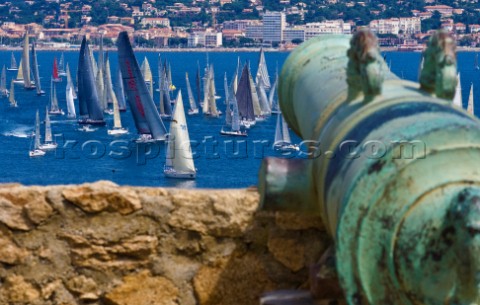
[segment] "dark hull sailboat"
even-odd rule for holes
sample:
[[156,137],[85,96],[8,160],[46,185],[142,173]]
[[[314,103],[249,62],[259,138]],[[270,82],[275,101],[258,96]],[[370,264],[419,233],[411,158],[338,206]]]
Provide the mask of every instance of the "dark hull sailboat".
[[242,125],[248,128],[255,124],[256,121],[255,118],[253,102],[252,91],[250,79],[250,73],[247,65],[245,65],[243,69],[235,96],[238,104],[238,109],[240,121]]
[[117,40],[119,65],[124,84],[124,88],[130,108],[132,112],[137,130],[141,136],[139,141],[165,141],[167,132],[162,120],[157,110],[143,78],[140,68],[134,54],[127,32],[121,32]]
[[98,94],[91,60],[89,47],[86,38],[84,37],[81,44],[77,74],[78,80],[78,94],[80,118],[78,121],[79,124],[102,125],[106,124],[104,120],[103,112],[100,106]]

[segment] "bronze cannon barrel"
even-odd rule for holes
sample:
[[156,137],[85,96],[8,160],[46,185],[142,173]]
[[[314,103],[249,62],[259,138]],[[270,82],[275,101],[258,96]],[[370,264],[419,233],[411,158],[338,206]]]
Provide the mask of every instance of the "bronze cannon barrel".
[[[337,270],[348,304],[479,304],[480,270],[480,122],[465,111],[452,105],[451,100],[436,98],[432,91],[440,92],[439,85],[450,90],[449,76],[456,75],[455,65],[439,65],[429,77],[429,68],[438,61],[428,59],[429,50],[425,53],[427,66],[421,74],[424,79],[432,78],[437,89],[400,79],[390,72],[382,57],[374,56],[362,66],[352,61],[354,43],[350,36],[332,35],[312,39],[297,48],[286,61],[280,77],[279,96],[282,111],[289,125],[303,139],[309,142],[308,160],[266,160],[260,174],[260,185],[264,209],[300,210],[319,213],[335,241]],[[358,90],[363,84],[380,84],[376,93]],[[448,52],[440,48],[438,58],[446,59]],[[289,194],[282,198],[282,191]]]

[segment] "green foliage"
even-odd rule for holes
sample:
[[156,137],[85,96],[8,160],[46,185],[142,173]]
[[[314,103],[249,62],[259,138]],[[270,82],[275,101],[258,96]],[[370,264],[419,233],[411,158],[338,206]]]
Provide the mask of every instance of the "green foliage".
[[439,29],[441,26],[441,14],[437,11],[435,11],[432,15],[432,17],[428,19],[422,20],[421,25],[422,32],[426,32],[433,29]]

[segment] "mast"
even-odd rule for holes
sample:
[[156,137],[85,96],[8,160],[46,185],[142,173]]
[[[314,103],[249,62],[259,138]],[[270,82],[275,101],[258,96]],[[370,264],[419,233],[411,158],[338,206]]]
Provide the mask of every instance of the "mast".
[[193,160],[189,136],[181,92],[179,89],[172,118],[170,125],[170,139],[167,145],[166,167],[172,167],[176,172],[183,173],[195,173],[196,171]]
[[118,47],[118,51],[119,65],[121,69],[124,80],[127,85],[126,92],[135,120],[137,128],[140,133],[151,133],[152,137],[157,140],[165,140],[167,131],[154,104],[141,74],[139,66],[136,60],[127,32],[120,32],[117,43]]
[[188,73],[186,73],[186,78],[187,90],[189,102],[190,108],[190,110],[197,110],[198,108],[195,101],[190,84],[189,80]]
[[24,87],[27,89],[32,89],[33,87],[30,77],[30,69],[29,48],[29,39],[28,30],[25,34],[22,56],[22,67],[23,71]]
[[37,56],[35,47],[35,43],[32,43],[31,53],[32,55],[32,63],[34,75],[34,79],[36,86],[36,91],[37,95],[40,95],[44,93],[41,88],[41,84],[39,74]]

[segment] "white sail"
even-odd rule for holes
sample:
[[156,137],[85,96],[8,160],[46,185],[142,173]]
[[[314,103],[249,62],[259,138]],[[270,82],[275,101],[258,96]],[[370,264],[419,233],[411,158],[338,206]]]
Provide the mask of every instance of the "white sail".
[[114,122],[114,128],[117,129],[121,129],[122,127],[121,119],[120,115],[119,104],[118,106],[118,101],[116,98],[113,100],[113,104]]
[[7,96],[8,94],[6,79],[6,71],[5,64],[2,69],[0,80],[0,96]]
[[48,108],[46,112],[45,123],[45,143],[49,143],[53,142],[53,140],[51,128],[51,123],[50,118],[48,112]]
[[205,70],[205,74],[203,78],[203,89],[204,95],[202,107],[202,111],[204,114],[208,114],[209,105],[208,101],[210,93],[209,94],[210,87],[209,82],[210,84],[210,75],[208,67]]
[[11,59],[10,68],[8,68],[8,70],[13,71],[18,70],[18,66],[14,55],[12,51],[11,55]]
[[[68,113],[68,117],[71,118],[75,118],[76,116],[75,108],[74,103],[74,90],[72,85],[67,82],[66,93],[66,100]],[[67,68],[68,70],[68,66],[67,64]]]
[[260,103],[258,95],[255,84],[254,85],[253,79],[250,73],[249,74],[249,79],[251,88],[253,105],[254,113],[256,117],[261,116],[262,112],[261,110]]
[[261,79],[264,85],[265,89],[269,89],[271,86],[268,71],[264,54],[263,49],[261,49],[260,52],[259,62],[256,77],[256,81],[257,85],[260,80]]
[[281,115],[278,115],[277,118],[275,133],[274,141],[274,145],[280,144],[283,142],[282,129],[282,120]]
[[67,84],[67,88],[69,84],[71,88],[72,86],[73,92],[73,98],[76,99],[77,97],[76,93],[74,88],[75,88],[71,75],[70,68],[69,69],[69,65],[67,62],[66,66],[66,70]]
[[268,100],[267,96],[263,82],[263,80],[264,79],[260,78],[257,83],[257,89],[259,97],[261,111],[262,115],[270,115],[271,113],[271,109]]
[[[170,126],[170,133],[167,150],[166,167],[165,172],[168,176],[168,170],[173,171],[177,174],[188,174],[195,175],[196,171],[193,160],[188,130],[186,120],[183,103],[181,91],[179,91],[177,97]],[[193,178],[192,176],[187,178]]]
[[468,101],[467,110],[470,114],[474,115],[474,103],[473,86],[473,82],[471,85],[469,97]]
[[455,105],[461,108],[463,108],[462,101],[461,85],[460,80],[460,73],[458,73],[457,76],[457,84],[454,97],[453,100],[453,105]]
[[276,73],[276,77],[274,82],[269,93],[269,102],[271,109],[271,113],[276,113],[276,114],[280,113],[280,108],[279,108],[277,92],[278,80],[278,73]]
[[281,115],[282,123],[282,129],[283,143],[287,144],[291,144],[291,140],[289,132],[288,125],[285,120],[283,114]]
[[208,112],[211,116],[218,117],[219,115],[217,108],[215,96],[215,88],[214,75],[213,66],[210,70],[210,76],[209,81],[210,79],[209,85],[208,108]]
[[17,107],[17,103],[15,99],[14,85],[14,81],[12,80],[11,82],[9,98],[10,106],[15,107]]
[[96,81],[96,85],[99,99],[99,103],[101,107],[102,110],[104,110],[108,108],[108,106],[106,100],[105,89],[103,77],[103,69],[99,68],[97,70]]
[[117,98],[113,89],[113,85],[111,75],[110,63],[109,59],[108,54],[105,57],[105,83],[104,81],[106,96],[106,100],[107,104],[113,104],[117,103],[117,108],[118,106],[118,102]]

